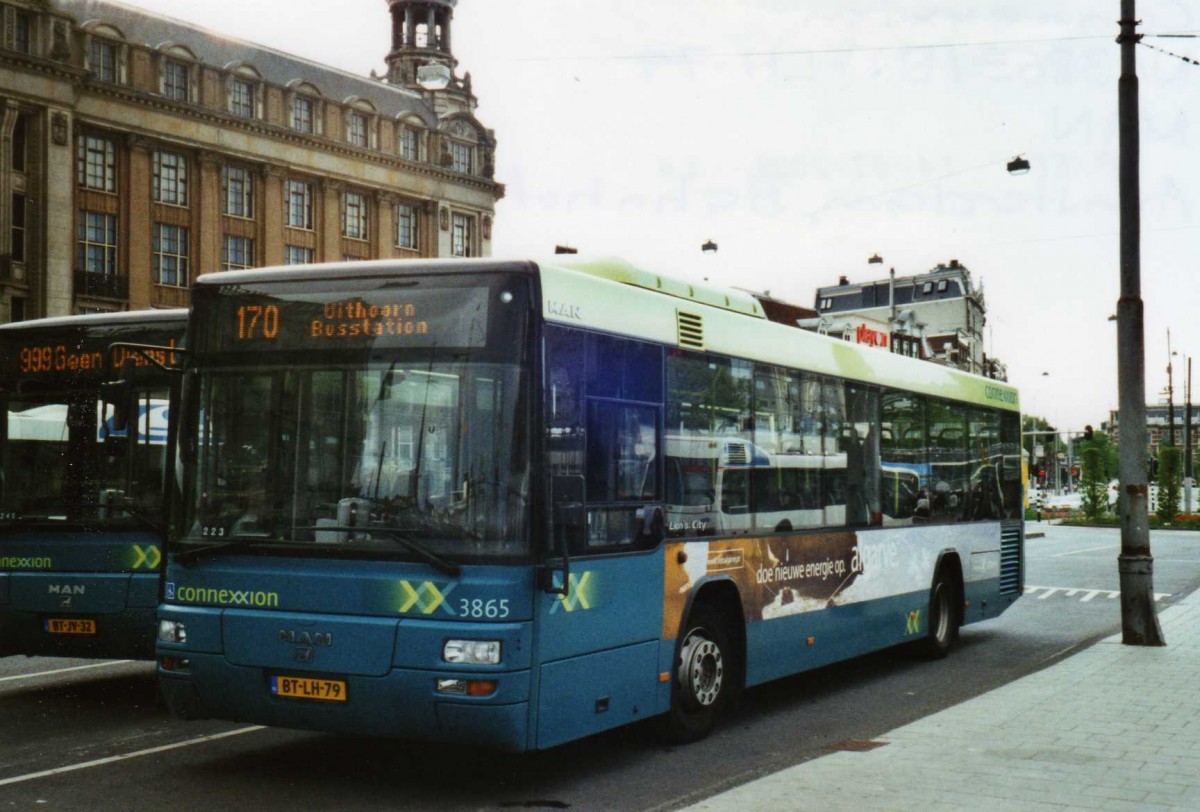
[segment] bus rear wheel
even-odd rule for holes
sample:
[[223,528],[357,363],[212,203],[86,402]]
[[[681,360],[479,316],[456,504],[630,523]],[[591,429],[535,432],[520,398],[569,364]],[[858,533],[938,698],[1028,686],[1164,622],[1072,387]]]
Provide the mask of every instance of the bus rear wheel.
[[728,705],[734,692],[737,675],[732,658],[733,653],[725,625],[720,615],[711,606],[700,604],[693,609],[686,624],[672,678],[672,699],[666,727],[667,737],[674,743],[688,743],[702,739],[710,733],[723,709]]
[[927,634],[919,645],[919,653],[927,659],[940,659],[946,657],[952,647],[957,640],[959,634],[961,601],[957,584],[943,569],[936,576],[930,595]]

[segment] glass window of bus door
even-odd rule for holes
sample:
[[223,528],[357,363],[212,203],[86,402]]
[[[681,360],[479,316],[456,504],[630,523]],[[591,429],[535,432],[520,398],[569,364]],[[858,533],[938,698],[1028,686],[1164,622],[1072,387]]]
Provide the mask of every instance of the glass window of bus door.
[[661,501],[658,470],[661,464],[658,441],[662,399],[662,349],[656,345],[612,336],[588,334],[586,340],[586,433],[587,545],[589,549],[631,545],[639,541],[650,545],[658,543],[653,533],[639,533],[639,512],[644,516]]
[[101,492],[101,514],[116,518],[121,515],[121,510],[110,507],[125,498],[135,510],[144,515],[157,516],[162,512],[168,452],[170,389],[165,383],[132,388],[129,402],[121,404],[103,403],[97,436],[97,453],[105,460],[97,484]]

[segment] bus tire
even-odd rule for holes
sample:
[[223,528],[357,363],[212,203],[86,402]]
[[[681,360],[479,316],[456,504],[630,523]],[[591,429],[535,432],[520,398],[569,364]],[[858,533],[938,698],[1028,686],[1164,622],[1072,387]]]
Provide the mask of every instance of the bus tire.
[[945,658],[958,638],[961,621],[961,600],[957,581],[948,575],[948,567],[942,567],[935,578],[930,594],[926,637],[920,643],[918,647],[919,654],[926,659],[933,660]]
[[736,689],[738,670],[735,666],[734,653],[725,622],[712,605],[702,603],[694,607],[684,628],[672,678],[671,704],[666,721],[666,736],[672,743],[683,744],[703,739],[710,733],[723,710],[732,702]]

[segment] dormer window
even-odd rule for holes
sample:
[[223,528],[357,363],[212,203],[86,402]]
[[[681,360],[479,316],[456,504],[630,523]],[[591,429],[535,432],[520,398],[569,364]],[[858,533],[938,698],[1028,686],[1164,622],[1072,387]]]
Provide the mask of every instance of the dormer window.
[[418,132],[413,128],[406,126],[401,126],[398,133],[398,147],[400,156],[406,160],[417,161],[420,159],[420,144]]
[[243,79],[234,79],[230,86],[230,112],[236,116],[246,118],[253,118],[255,110],[255,86],[250,82]]
[[451,157],[451,171],[467,174],[472,173],[474,168],[474,149],[472,145],[456,141],[450,141],[449,146]]
[[32,54],[32,19],[29,13],[20,9],[14,10],[6,43],[9,48],[23,54]]
[[353,145],[365,148],[368,146],[368,120],[366,116],[360,113],[354,112],[350,112],[348,119],[348,141]]
[[939,280],[937,284],[937,292],[942,293],[946,292],[948,288],[948,280]]
[[296,95],[293,100],[292,109],[292,129],[298,132],[309,134],[314,134],[314,103],[312,99],[304,96]]
[[88,54],[88,67],[95,79],[105,82],[117,82],[117,49],[113,43],[99,38],[93,37],[90,42]]
[[187,64],[174,60],[168,59],[164,61],[162,73],[162,93],[166,98],[181,102],[190,102],[190,70]]
[[922,294],[927,295],[931,294],[933,290],[933,282],[925,282],[922,286]]

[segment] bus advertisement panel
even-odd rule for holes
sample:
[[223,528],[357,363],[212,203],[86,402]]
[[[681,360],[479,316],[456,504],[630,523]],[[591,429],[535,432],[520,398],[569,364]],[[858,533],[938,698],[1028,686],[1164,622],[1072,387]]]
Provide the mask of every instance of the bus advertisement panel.
[[534,750],[654,716],[676,742],[703,737],[739,691],[748,686],[888,646],[910,643],[932,657],[946,654],[962,625],[998,615],[1021,594],[1023,537],[1019,474],[1007,463],[1020,445],[1015,391],[1000,383],[768,322],[753,296],[676,281],[620,263],[569,259],[552,263],[410,261],[237,272],[201,277],[196,286],[180,454],[184,480],[179,518],[169,542],[157,658],[163,693],[176,715]]
[[[180,376],[161,371],[157,365],[179,365],[181,354],[168,351],[182,346],[187,311],[169,310],[39,320],[0,326],[0,393],[6,417],[0,429],[0,654],[84,657],[150,658],[153,654],[156,607],[159,597],[169,464],[170,404]],[[167,349],[145,355],[122,344],[154,345]],[[124,377],[128,385],[104,387],[107,378]]]

